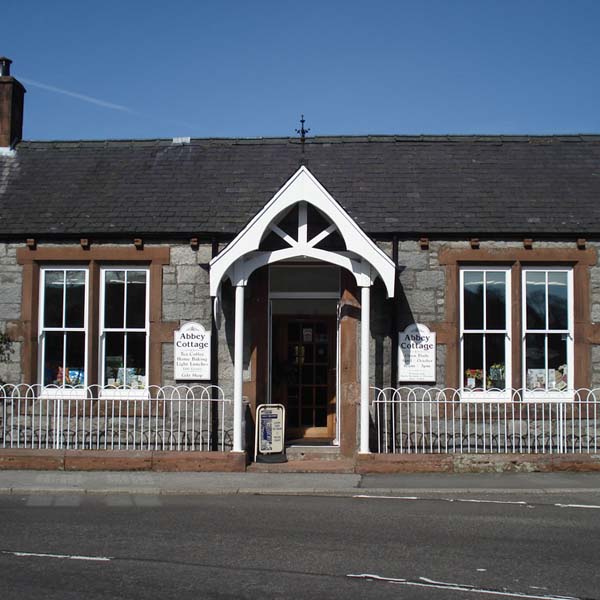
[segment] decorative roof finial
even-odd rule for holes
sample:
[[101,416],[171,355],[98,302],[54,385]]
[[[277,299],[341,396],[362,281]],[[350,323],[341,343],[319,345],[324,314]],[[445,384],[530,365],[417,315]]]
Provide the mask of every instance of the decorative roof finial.
[[302,113],[300,122],[301,124],[301,128],[295,130],[298,135],[299,133],[302,149],[302,153],[304,153],[304,145],[307,133],[310,132],[310,128],[306,130],[304,126],[305,122],[304,116]]

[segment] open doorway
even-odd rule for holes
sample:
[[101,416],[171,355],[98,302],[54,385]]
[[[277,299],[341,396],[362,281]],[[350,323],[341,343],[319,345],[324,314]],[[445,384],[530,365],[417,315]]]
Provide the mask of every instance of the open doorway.
[[270,269],[270,310],[271,314],[270,377],[270,390],[271,402],[284,404],[286,410],[286,438],[288,442],[333,443],[337,439],[338,337],[337,308],[339,300],[339,268],[327,265],[274,265]]

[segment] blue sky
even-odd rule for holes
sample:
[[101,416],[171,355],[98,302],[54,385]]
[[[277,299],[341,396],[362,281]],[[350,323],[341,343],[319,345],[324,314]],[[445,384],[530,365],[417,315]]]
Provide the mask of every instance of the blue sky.
[[0,54],[13,58],[12,73],[27,87],[24,134],[26,139],[69,139],[284,136],[293,135],[301,113],[305,113],[311,135],[385,133],[393,134],[498,133],[600,133],[600,34],[600,0],[552,0],[294,1],[281,0],[215,1],[53,1],[3,0]]

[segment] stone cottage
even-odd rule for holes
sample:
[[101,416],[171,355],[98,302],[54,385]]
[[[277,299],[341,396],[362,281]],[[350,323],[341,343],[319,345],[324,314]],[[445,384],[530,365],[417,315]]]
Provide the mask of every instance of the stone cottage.
[[[10,362],[0,365],[0,378],[6,381],[0,447],[67,448],[95,448],[75,431],[78,427],[102,449],[101,432],[118,411],[120,433],[126,418],[148,431],[154,414],[163,423],[175,390],[198,388],[228,402],[222,416],[211,417],[221,434],[221,450],[253,459],[253,428],[258,404],[281,404],[285,408],[285,446],[318,449],[315,457],[354,460],[371,455],[451,453],[459,451],[510,453],[546,450],[559,454],[596,451],[595,388],[600,386],[600,277],[597,248],[600,240],[600,136],[347,136],[298,138],[39,141],[21,139],[25,89],[10,73],[10,59],[0,58],[0,329],[14,339]],[[176,347],[177,336],[188,322],[209,339],[201,352],[191,343]],[[163,402],[143,425],[143,408],[124,405],[145,400]],[[575,417],[587,433],[574,440]],[[136,434],[128,433],[128,444],[139,449]],[[532,416],[544,423],[541,438]],[[201,359],[204,370],[189,369]]]

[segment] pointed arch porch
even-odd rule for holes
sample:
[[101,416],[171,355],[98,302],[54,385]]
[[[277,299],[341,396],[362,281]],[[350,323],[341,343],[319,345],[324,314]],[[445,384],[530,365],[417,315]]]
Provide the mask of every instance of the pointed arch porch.
[[[244,324],[244,289],[251,274],[261,267],[295,259],[320,261],[341,267],[351,273],[360,289],[361,315],[360,350],[360,453],[369,453],[369,387],[370,289],[375,279],[380,276],[389,297],[393,296],[395,281],[395,264],[366,234],[342,207],[303,165],[251,220],[225,249],[210,262],[210,292],[212,297],[218,296],[223,279],[229,279],[235,289],[234,364],[234,407],[233,452],[243,452],[242,411]],[[315,208],[325,221],[319,232],[309,231],[309,207]],[[298,210],[297,225],[291,230],[281,226],[284,219],[295,206]],[[269,234],[280,240],[279,247],[270,250],[263,243]],[[325,240],[334,234],[343,242],[341,246],[328,248]]]

